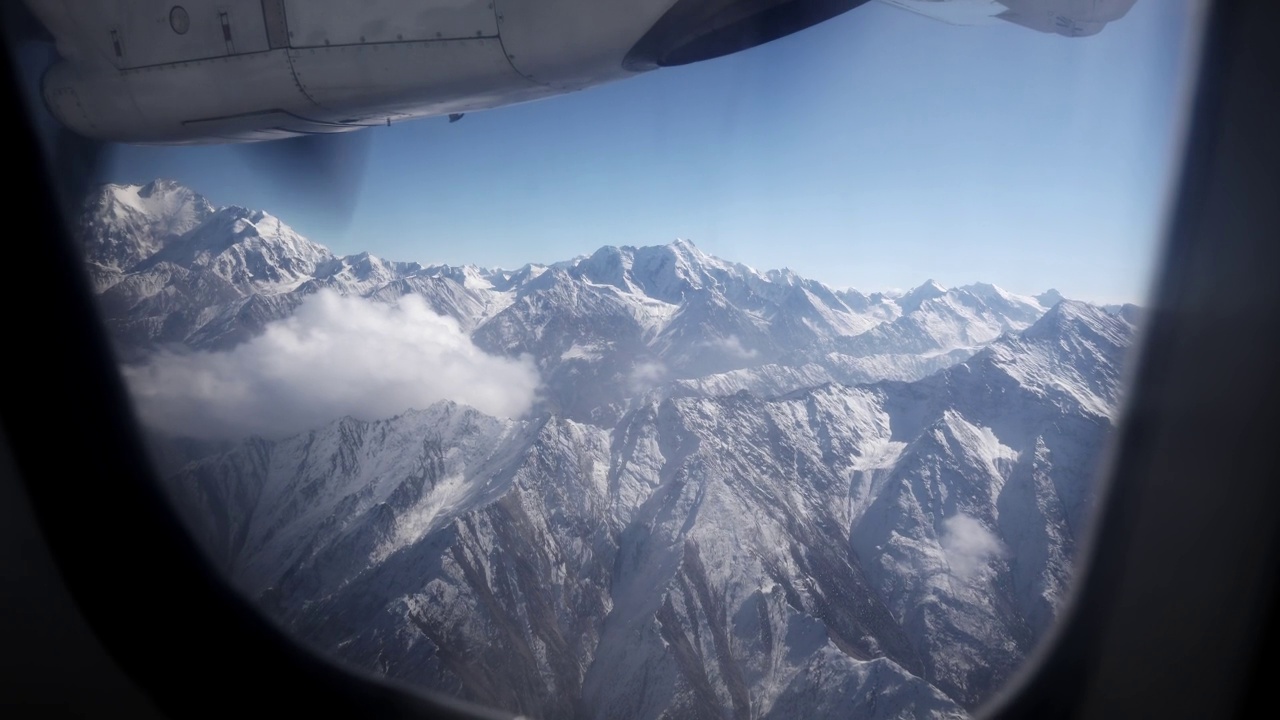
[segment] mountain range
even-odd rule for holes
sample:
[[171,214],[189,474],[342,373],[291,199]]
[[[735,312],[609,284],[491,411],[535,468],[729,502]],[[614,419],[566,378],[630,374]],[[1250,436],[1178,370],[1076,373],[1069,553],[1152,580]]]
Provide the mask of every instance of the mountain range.
[[1102,308],[1048,292],[1032,298],[981,283],[949,289],[931,281],[901,294],[836,290],[786,270],[762,272],[708,255],[686,240],[655,247],[606,247],[572,261],[507,270],[391,262],[366,254],[338,258],[265,212],[213,205],[176,182],[157,181],[145,186],[106,185],[87,205],[78,225],[92,281],[125,366],[143,366],[162,352],[225,353],[254,340],[322,291],[390,306],[412,296],[451,321],[484,354],[532,361],[541,380],[537,402],[520,417],[494,417],[447,398],[388,417],[320,417],[302,434],[197,443],[153,429],[167,487],[209,556],[277,622],[308,644],[363,669],[532,716],[602,718],[963,717],[1000,688],[1050,627],[1070,584],[1072,559],[1095,499],[1093,477],[1119,405],[1123,364],[1139,318],[1134,306]]

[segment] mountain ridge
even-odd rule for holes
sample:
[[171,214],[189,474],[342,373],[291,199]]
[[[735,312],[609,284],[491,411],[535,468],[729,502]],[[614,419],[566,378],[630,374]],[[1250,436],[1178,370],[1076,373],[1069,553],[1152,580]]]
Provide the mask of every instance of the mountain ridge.
[[[974,351],[1004,331],[1025,329],[1045,309],[1035,299],[1007,293],[987,284],[946,290],[932,281],[896,300],[888,294],[835,289],[784,270],[764,272],[707,255],[687,240],[649,247],[603,247],[590,255],[549,266],[529,265],[514,271],[387,261],[366,252],[340,258],[302,237],[272,215],[235,207],[215,209],[201,196],[174,183],[158,182],[152,196],[170,198],[154,205],[151,227],[182,228],[199,219],[181,235],[136,231],[138,246],[124,255],[139,258],[125,269],[99,270],[98,288],[123,357],[141,362],[159,346],[177,343],[202,351],[231,349],[296,310],[309,295],[324,289],[388,304],[408,295],[421,296],[436,313],[454,318],[485,351],[506,356],[529,350],[546,361],[542,369],[550,384],[564,390],[568,382],[587,383],[592,394],[630,385],[626,378],[652,365],[669,381],[742,370],[777,362],[790,365],[817,364],[835,380],[864,381],[889,378],[916,379]],[[540,328],[583,313],[577,302],[612,308],[616,326],[598,336],[594,352],[606,357],[607,372],[596,377],[569,379],[582,368],[551,353]],[[141,223],[141,211],[130,204],[145,187],[107,185],[87,207],[103,216],[101,223],[84,220],[82,234],[87,247],[120,243],[114,208],[129,207],[133,225]],[[571,402],[565,410],[582,419],[596,409]],[[624,402],[623,393],[613,392],[612,404]],[[922,362],[924,352],[941,359]]]

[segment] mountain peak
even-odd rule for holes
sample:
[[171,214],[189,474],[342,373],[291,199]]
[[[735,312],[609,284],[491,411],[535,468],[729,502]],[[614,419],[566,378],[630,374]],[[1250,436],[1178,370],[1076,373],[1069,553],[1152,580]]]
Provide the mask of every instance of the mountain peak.
[[1003,297],[1008,294],[1001,288],[993,284],[984,282],[977,282],[962,286],[959,289],[981,298]]
[[1119,317],[1123,319],[1131,325],[1136,325],[1140,323],[1144,314],[1144,309],[1140,306],[1130,303],[1105,305],[1101,308],[1111,315]]
[[1062,300],[1019,335],[1008,335],[994,343],[975,357],[1039,395],[1070,399],[1088,414],[1113,418],[1120,397],[1121,379],[1119,372],[1126,350],[1133,342],[1134,328],[1122,319],[1111,315],[1100,308],[1083,302]]
[[684,238],[678,238],[664,247],[677,258],[692,266],[700,266],[710,263],[714,263],[718,261],[697,247],[692,241]]
[[198,223],[137,264],[134,269],[146,270],[166,262],[190,270],[207,269],[247,293],[294,285],[312,277],[335,258],[327,249],[304,238],[278,218],[266,212],[232,205],[211,212]]
[[164,193],[176,191],[184,191],[194,194],[194,192],[174,180],[163,178],[158,178],[142,186],[137,192],[137,196],[145,198],[149,198],[158,193]]
[[1052,288],[1034,297],[1044,308],[1051,308],[1066,299],[1058,290]]
[[172,241],[200,224],[214,214],[214,208],[204,197],[171,180],[158,179],[145,185],[105,184],[86,203],[78,233],[87,251],[89,261],[111,272],[124,272],[156,253]]
[[1063,299],[1057,303],[1043,316],[1048,319],[1059,318],[1069,319],[1067,318],[1083,317],[1106,314],[1102,309],[1081,301]]
[[915,312],[923,302],[943,296],[947,292],[946,288],[935,280],[930,279],[919,286],[908,291],[899,298],[897,303],[904,313]]
[[782,268],[768,271],[765,276],[769,281],[789,286],[796,286],[802,283],[806,279],[786,266]]
[[1023,337],[1032,340],[1054,339],[1069,336],[1089,335],[1105,338],[1114,345],[1125,346],[1130,340],[1131,328],[1126,321],[1100,308],[1084,302],[1064,299],[1053,306],[1038,320],[1023,332]]
[[607,245],[599,248],[591,255],[577,264],[574,269],[592,282],[614,286],[628,292],[631,288],[627,276],[632,266],[633,250]]
[[211,212],[215,209],[204,197],[184,185],[172,180],[160,178],[142,185],[109,183],[101,186],[96,196],[99,204],[113,201],[118,204],[154,216],[158,221],[162,215],[169,214],[185,205],[198,206]]

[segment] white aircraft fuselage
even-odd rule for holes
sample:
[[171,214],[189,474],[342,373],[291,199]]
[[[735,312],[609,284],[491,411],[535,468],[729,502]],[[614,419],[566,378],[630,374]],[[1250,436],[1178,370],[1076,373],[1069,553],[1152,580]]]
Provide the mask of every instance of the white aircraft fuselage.
[[[795,32],[864,4],[863,0],[339,0],[26,0],[28,6],[54,36],[61,59],[45,74],[42,90],[48,109],[64,126],[81,135],[106,141],[147,144],[251,142],[311,134],[341,132],[425,117],[466,113],[572,92],[668,65],[684,64],[732,53]],[[1126,13],[1135,0],[884,0],[892,4],[954,23],[972,24],[999,19],[1069,36],[1092,34]]]

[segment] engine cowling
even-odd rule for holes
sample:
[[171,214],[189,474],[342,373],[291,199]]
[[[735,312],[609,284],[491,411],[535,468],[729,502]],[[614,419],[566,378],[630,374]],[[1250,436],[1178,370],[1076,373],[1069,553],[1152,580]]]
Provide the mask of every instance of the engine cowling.
[[624,66],[637,71],[659,67],[683,65],[724,56],[754,47],[808,28],[864,4],[870,0],[680,0],[650,29],[630,51],[624,61]]

